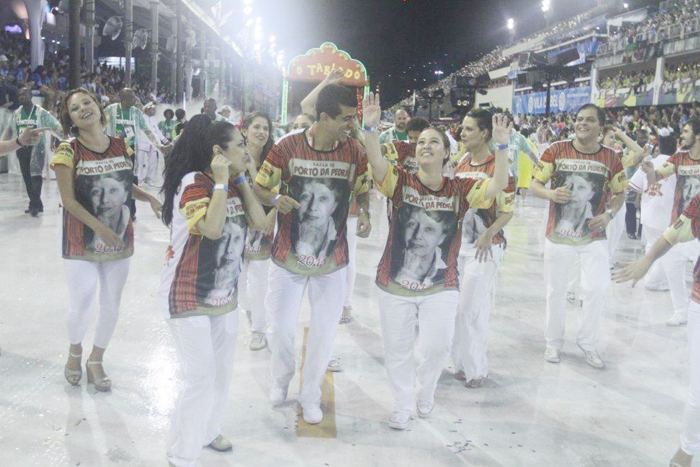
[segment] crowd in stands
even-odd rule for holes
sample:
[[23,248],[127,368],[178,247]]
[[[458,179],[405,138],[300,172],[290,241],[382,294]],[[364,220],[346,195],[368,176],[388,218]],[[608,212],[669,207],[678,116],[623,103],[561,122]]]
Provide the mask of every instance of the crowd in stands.
[[[637,93],[641,93],[650,90],[653,83],[655,71],[651,70],[629,71],[620,70],[616,76],[600,77],[598,84],[599,89],[604,90],[630,89]],[[675,89],[685,93],[695,86],[696,81],[700,78],[700,62],[689,63],[684,62],[677,65],[666,65],[664,71],[663,92],[668,92]]]

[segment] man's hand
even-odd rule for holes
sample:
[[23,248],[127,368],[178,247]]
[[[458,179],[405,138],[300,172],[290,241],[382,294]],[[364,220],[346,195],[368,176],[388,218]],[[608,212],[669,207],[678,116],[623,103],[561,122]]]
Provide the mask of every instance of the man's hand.
[[489,259],[493,259],[492,244],[493,236],[495,235],[489,233],[488,230],[480,235],[475,243],[476,253],[475,258],[479,263],[488,261]]
[[357,226],[356,235],[361,238],[367,238],[371,231],[371,224],[369,214],[367,211],[361,211],[358,217],[358,222]]
[[564,204],[568,203],[571,199],[572,195],[572,191],[566,186],[562,186],[550,191],[550,200],[558,204]]
[[298,202],[292,198],[285,195],[279,197],[275,206],[281,214],[286,214],[294,209],[298,209],[300,206]]
[[607,226],[612,219],[610,215],[607,212],[594,217],[588,222],[588,226],[591,230],[596,231],[603,231]]
[[18,139],[20,143],[24,146],[32,146],[40,142],[44,132],[49,131],[49,128],[36,128],[34,129],[27,129],[20,135]]

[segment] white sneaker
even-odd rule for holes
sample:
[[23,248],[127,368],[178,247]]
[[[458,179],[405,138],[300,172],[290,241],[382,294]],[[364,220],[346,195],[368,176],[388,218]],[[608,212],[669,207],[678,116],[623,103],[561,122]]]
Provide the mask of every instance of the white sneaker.
[[544,355],[545,360],[551,363],[559,363],[561,358],[560,357],[561,351],[553,347],[547,346],[545,350]]
[[466,381],[466,378],[464,370],[460,370],[454,374],[454,378],[460,381]]
[[302,415],[305,422],[312,425],[319,424],[323,419],[323,412],[318,404],[307,404],[302,406]]
[[266,337],[264,333],[255,330],[252,334],[251,341],[249,346],[250,350],[255,351],[259,350],[264,349],[267,345]]
[[327,366],[327,370],[333,372],[338,372],[342,371],[342,366],[338,359],[334,358],[332,358],[329,362]]
[[604,364],[601,358],[596,350],[588,351],[584,349],[579,346],[583,352],[587,363],[591,366],[597,369],[601,369],[604,368]]
[[226,452],[232,450],[232,443],[226,438],[222,435],[218,435],[208,446],[214,450],[220,452]]
[[394,411],[391,416],[389,420],[389,427],[399,430],[405,430],[409,427],[411,418],[409,414],[402,412]]
[[687,314],[681,313],[675,313],[672,317],[667,320],[665,324],[668,326],[679,326],[683,325],[687,323]]
[[418,402],[417,400],[417,411],[419,416],[421,417],[425,417],[429,415],[432,411],[434,407],[434,401],[423,401],[419,400]]
[[274,382],[270,390],[269,397],[271,402],[274,407],[278,407],[282,405],[286,400],[288,391],[288,387],[283,388],[279,386]]

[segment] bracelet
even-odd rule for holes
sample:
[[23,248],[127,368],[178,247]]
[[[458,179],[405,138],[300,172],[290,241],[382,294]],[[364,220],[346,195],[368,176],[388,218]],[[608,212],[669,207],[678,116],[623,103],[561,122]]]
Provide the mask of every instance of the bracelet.
[[509,146],[508,144],[498,144],[497,146],[496,144],[496,149],[499,150],[506,150],[510,147]]
[[213,190],[222,190],[228,192],[229,192],[229,186],[226,184],[215,184]]
[[275,206],[277,205],[278,201],[281,197],[283,195],[279,194],[278,195],[277,194],[273,200],[272,205]]
[[366,125],[362,128],[366,131],[371,132],[376,131],[377,128],[376,127],[366,126]]
[[244,174],[234,179],[234,184],[238,185],[243,183],[247,182],[247,179]]
[[609,209],[605,211],[605,214],[608,214],[610,216],[611,220],[614,219],[616,213],[610,209]]
[[367,214],[368,217],[370,217],[370,213],[369,212],[366,208],[360,207],[359,210],[359,214]]

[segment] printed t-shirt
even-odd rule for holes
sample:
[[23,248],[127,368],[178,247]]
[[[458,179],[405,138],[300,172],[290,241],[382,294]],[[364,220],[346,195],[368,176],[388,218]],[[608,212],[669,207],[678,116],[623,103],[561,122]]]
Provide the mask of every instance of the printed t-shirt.
[[[642,193],[641,200],[641,223],[646,227],[652,228],[660,231],[665,229],[670,225],[674,202],[674,194],[676,187],[676,178],[675,174],[667,178],[658,180],[655,184],[649,186],[646,175],[642,170],[638,170],[630,179],[629,186],[632,190]],[[660,155],[651,160],[655,170],[661,167],[671,156],[665,155]]]
[[700,160],[695,160],[691,159],[689,151],[685,150],[679,150],[673,155],[658,169],[658,172],[664,179],[674,174],[677,176],[677,180],[671,221],[672,224],[700,191]]
[[[683,242],[693,241],[700,238],[700,194],[697,194],[689,203],[677,220],[664,233],[664,238],[672,245]],[[700,259],[699,257],[693,271],[693,284],[691,298],[694,301],[700,303]]]
[[551,180],[551,190],[566,185],[572,190],[572,198],[567,204],[560,204],[550,201],[549,219],[545,236],[554,243],[574,245],[584,245],[597,240],[602,240],[606,238],[605,230],[599,231],[591,231],[588,226],[588,222],[597,215],[603,214],[606,209],[606,204],[611,195],[623,192],[628,183],[619,155],[613,149],[603,146],[596,153],[590,154],[581,153],[574,148],[573,141],[554,142],[544,152],[533,174],[533,178],[544,184]]
[[[244,254],[244,259],[247,260],[257,261],[266,260],[271,257],[272,246],[274,239],[274,231],[266,235],[261,231],[249,228],[246,240]],[[274,208],[267,206],[263,206],[266,216]],[[247,175],[248,181],[252,188],[254,181]],[[272,191],[277,191],[276,189]]]
[[[500,213],[514,212],[515,202],[515,188],[513,176],[509,175],[507,188],[496,196],[496,202],[486,209],[470,208],[465,215],[462,225],[462,241],[466,243],[475,243],[481,234],[492,225]],[[455,177],[462,179],[485,180],[493,177],[495,169],[495,156],[491,155],[485,159],[483,163],[476,165],[472,164],[471,156],[467,155],[455,170]],[[506,241],[502,230],[493,237],[492,244],[500,244]]]
[[257,175],[256,182],[265,188],[272,189],[279,186],[280,194],[289,196],[299,202],[301,206],[286,214],[278,213],[278,230],[274,240],[272,259],[279,266],[293,273],[310,276],[332,273],[348,264],[348,248],[346,236],[346,224],[349,205],[352,193],[361,194],[368,191],[367,158],[359,144],[350,137],[330,151],[315,151],[307,139],[308,129],[303,132],[289,135],[280,140],[271,150]]
[[197,223],[206,215],[215,185],[214,180],[206,174],[192,171],[183,178],[174,197],[170,244],[167,250],[165,268],[162,275],[159,293],[163,314],[169,318],[178,318],[203,315],[212,316],[232,312],[237,306],[237,285],[243,262],[243,256],[247,227],[247,220],[241,195],[233,182],[229,182],[229,190],[226,203],[226,218],[220,239],[213,240],[205,237],[197,229]]
[[108,246],[94,231],[63,208],[62,253],[63,258],[97,262],[111,261],[130,257],[133,253],[134,243],[133,227],[129,207],[131,203],[133,183],[133,152],[122,139],[110,137],[110,145],[104,153],[97,153],[84,146],[77,138],[61,143],[54,154],[51,164],[52,170],[57,165],[65,165],[73,170],[73,182],[75,198],[88,212],[122,238],[124,247],[116,248]]
[[461,244],[461,232],[462,220],[470,206],[486,209],[493,203],[493,199],[485,200],[486,188],[490,180],[479,180],[468,178],[443,179],[443,186],[436,192],[423,185],[416,174],[411,174],[397,167],[391,167],[378,189],[393,202],[388,240],[378,268],[376,283],[383,290],[394,295],[415,296],[432,294],[447,290],[458,290],[457,260]]
[[419,167],[416,157],[416,146],[417,145],[402,141],[397,141],[392,143],[386,143],[382,145],[386,151],[385,157],[393,166],[397,166],[402,168],[409,173],[418,173]]

